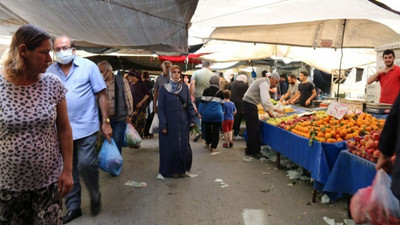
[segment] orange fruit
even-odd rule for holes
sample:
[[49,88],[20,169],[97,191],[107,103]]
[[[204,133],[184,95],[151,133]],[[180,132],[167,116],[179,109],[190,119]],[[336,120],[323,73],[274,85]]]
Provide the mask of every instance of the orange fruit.
[[346,140],[354,138],[353,137],[353,135],[351,134],[347,134],[344,139]]
[[327,134],[326,132],[324,136],[325,138],[326,139],[331,138],[332,137],[331,133],[327,132]]

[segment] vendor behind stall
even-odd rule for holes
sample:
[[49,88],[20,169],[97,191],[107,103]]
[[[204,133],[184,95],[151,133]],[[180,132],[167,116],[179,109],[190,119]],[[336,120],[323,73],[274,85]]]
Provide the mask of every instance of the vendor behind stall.
[[379,81],[381,86],[380,103],[385,103],[392,104],[395,102],[396,98],[400,92],[400,67],[394,65],[395,55],[394,50],[385,50],[382,57],[386,67],[378,71],[373,75],[367,79],[367,85],[371,84],[375,81]]
[[260,152],[261,148],[261,144],[260,129],[261,125],[258,116],[258,111],[257,104],[261,103],[266,112],[272,117],[274,118],[273,111],[284,114],[284,111],[276,109],[270,100],[271,98],[269,92],[270,87],[276,87],[281,77],[276,73],[272,73],[268,78],[260,78],[254,81],[250,86],[243,97],[243,101],[244,115],[246,122],[247,137],[246,144],[246,155],[250,155],[258,159],[262,158],[263,156]]
[[296,103],[297,100],[299,100],[299,104],[304,107],[311,107],[312,105],[312,101],[315,97],[317,93],[316,92],[314,84],[308,81],[308,76],[309,76],[308,72],[304,71],[300,71],[299,78],[301,82],[298,86],[298,90],[295,98],[289,101],[291,102],[288,103],[292,104]]
[[280,98],[280,102],[285,103],[283,104],[287,103],[284,101],[287,99],[290,99],[286,101],[289,102],[296,97],[297,92],[298,90],[298,86],[300,82],[299,82],[294,74],[290,74],[288,78],[289,88],[288,86],[288,91]]

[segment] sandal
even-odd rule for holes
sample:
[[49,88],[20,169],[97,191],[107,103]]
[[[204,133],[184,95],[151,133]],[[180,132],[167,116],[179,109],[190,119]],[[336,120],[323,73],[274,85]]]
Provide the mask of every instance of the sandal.
[[230,146],[226,143],[224,143],[223,146],[224,148],[228,148]]
[[234,147],[233,146],[233,142],[230,142],[229,145],[230,148]]

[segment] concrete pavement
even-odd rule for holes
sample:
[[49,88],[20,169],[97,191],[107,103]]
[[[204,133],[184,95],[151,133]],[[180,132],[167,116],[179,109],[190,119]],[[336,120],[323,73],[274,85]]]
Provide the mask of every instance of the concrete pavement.
[[[304,225],[311,225],[328,224],[322,220],[324,216],[334,219],[338,222],[342,222],[347,216],[347,208],[345,200],[340,200],[331,204],[311,203],[312,192],[312,184],[298,181],[293,185],[286,175],[285,169],[277,170],[274,163],[255,160],[248,162],[243,160],[245,144],[243,140],[234,142],[233,148],[229,149],[223,148],[221,137],[218,149],[222,153],[215,155],[210,155],[210,151],[204,148],[202,141],[196,142],[191,142],[193,153],[193,165],[191,173],[199,176],[174,179],[170,178],[163,180],[157,179],[159,158],[158,149],[158,138],[144,140],[140,149],[123,148],[124,165],[120,177],[113,177],[101,170],[100,175],[102,198],[102,210],[98,216],[94,217],[90,215],[90,204],[85,186],[82,191],[82,206],[83,216],[71,222],[70,224],[98,225],[102,224],[107,225],[133,224],[148,225],[214,225],[233,224],[256,225],[260,224],[269,225],[285,225],[289,224]],[[123,185],[128,181],[146,182],[148,186],[140,188]],[[218,178],[229,186],[222,188],[219,183],[214,181]]]

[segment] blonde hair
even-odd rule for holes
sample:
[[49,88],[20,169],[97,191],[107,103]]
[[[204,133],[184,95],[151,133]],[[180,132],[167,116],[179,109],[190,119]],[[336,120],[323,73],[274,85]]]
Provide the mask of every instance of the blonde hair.
[[19,52],[19,47],[24,44],[28,50],[32,51],[36,48],[41,45],[41,43],[45,40],[51,39],[51,36],[47,32],[40,28],[36,26],[28,24],[21,27],[16,31],[12,37],[12,40],[9,49],[8,53],[4,61],[3,66],[6,73],[11,77],[15,78],[19,74],[26,69],[26,63],[24,59]]

